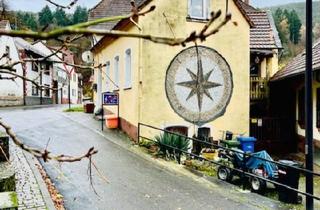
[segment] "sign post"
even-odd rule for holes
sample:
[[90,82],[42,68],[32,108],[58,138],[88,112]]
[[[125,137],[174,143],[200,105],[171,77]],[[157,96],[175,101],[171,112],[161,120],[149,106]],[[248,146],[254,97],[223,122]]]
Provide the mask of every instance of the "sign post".
[[102,95],[102,109],[101,114],[102,119],[101,128],[103,132],[104,124],[104,119],[103,121],[104,115],[104,105],[111,106],[117,106],[117,116],[119,119],[119,94],[117,93],[107,92],[103,92]]

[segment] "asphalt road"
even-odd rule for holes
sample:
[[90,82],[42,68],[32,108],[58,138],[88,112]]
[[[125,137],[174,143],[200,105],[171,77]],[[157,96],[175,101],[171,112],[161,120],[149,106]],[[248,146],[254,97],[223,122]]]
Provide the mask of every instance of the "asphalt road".
[[30,145],[44,148],[50,138],[49,150],[54,153],[59,153],[74,155],[83,154],[92,146],[99,149],[99,152],[94,159],[98,167],[101,171],[108,179],[110,183],[108,184],[103,181],[93,172],[93,184],[95,191],[91,186],[88,177],[88,161],[59,165],[55,163],[47,163],[43,165],[65,199],[65,204],[67,209],[81,210],[93,209],[124,210],[131,209],[144,210],[159,209],[163,210],[170,209],[174,210],[183,209],[259,209],[258,207],[245,202],[233,199],[229,199],[228,191],[215,190],[204,184],[199,183],[186,176],[176,174],[153,164],[138,156],[116,145],[90,129],[85,127],[73,120],[66,118],[62,111],[61,107],[25,110],[18,109],[8,110],[0,110],[0,116],[5,122],[10,124],[13,129],[24,142]]

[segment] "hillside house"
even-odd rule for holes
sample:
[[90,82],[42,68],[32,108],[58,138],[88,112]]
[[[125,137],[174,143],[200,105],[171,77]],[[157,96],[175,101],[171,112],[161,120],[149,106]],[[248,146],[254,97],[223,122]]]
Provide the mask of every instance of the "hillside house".
[[[211,88],[206,96],[198,97],[189,92],[187,87],[178,87],[172,90],[168,84],[172,83],[170,72],[172,62],[176,56],[182,56],[185,62],[189,59],[185,52],[195,53],[194,45],[190,44],[186,48],[180,47],[172,47],[137,39],[128,38],[94,37],[93,49],[95,64],[107,64],[102,70],[95,70],[95,82],[97,89],[95,96],[96,108],[101,102],[101,92],[108,91],[117,91],[120,96],[120,120],[121,128],[133,138],[137,139],[137,126],[139,122],[162,128],[174,126],[186,126],[189,137],[194,134],[194,124],[191,119],[195,115],[191,112],[181,112],[170,97],[175,97],[174,91],[178,90],[177,94],[186,107],[190,106],[190,110],[204,110],[214,104],[210,102],[211,95],[226,100],[225,107],[213,115],[207,114],[200,115],[204,119],[197,126],[202,127],[210,127],[213,138],[221,138],[221,130],[230,130],[236,133],[249,133],[250,104],[250,29],[254,25],[243,7],[242,2],[237,0],[229,1],[215,0],[210,1],[204,0],[200,5],[197,0],[151,1],[141,0],[136,2],[140,8],[145,8],[151,5],[156,5],[156,10],[144,17],[139,18],[138,23],[142,29],[141,33],[138,28],[128,20],[98,25],[94,28],[122,30],[137,33],[150,34],[171,37],[184,37],[195,30],[201,30],[208,19],[209,12],[221,10],[224,18],[226,9],[233,14],[233,20],[237,22],[237,26],[231,23],[222,28],[219,33],[209,38],[199,46],[203,52],[202,59],[211,59],[204,54],[214,53],[213,57],[218,58],[218,63],[224,63],[230,68],[231,76],[220,82],[214,83],[215,72],[209,69],[216,65],[208,60],[203,62],[203,71],[209,78],[208,84],[218,88]],[[127,1],[117,1],[103,0],[97,6],[90,10],[90,20],[113,15],[128,14],[131,8]],[[191,69],[189,73],[179,72],[187,80],[195,77],[198,59],[193,57],[191,63],[184,64]],[[220,93],[223,85],[231,90],[230,98],[223,98],[223,93],[228,96],[227,91]],[[221,85],[220,83],[228,82],[230,78],[231,83]],[[199,104],[195,108],[193,104]],[[179,85],[183,86],[182,80]]]
[[[12,106],[23,105],[24,101],[24,96],[22,86],[23,88],[23,81],[20,79],[15,79],[15,83],[11,80],[1,79],[2,76],[4,78],[13,76],[9,74],[0,73],[0,106]],[[14,38],[6,36],[0,36],[0,58],[1,56],[0,64],[10,64],[14,62],[19,60],[19,54],[16,46],[14,40]],[[9,21],[5,20],[0,20],[0,30],[11,30]],[[23,65],[19,64],[15,66],[15,73],[19,75],[23,74],[22,66]]]

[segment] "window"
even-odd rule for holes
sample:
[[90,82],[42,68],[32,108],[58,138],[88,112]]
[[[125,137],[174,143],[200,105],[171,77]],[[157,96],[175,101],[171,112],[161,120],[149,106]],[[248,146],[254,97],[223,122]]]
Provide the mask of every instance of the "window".
[[34,96],[38,96],[39,93],[38,88],[35,84],[32,84],[32,95]]
[[132,84],[132,83],[131,79],[132,81],[131,69],[132,65],[131,67],[131,51],[130,49],[126,50],[125,55],[125,88],[131,88]]
[[9,58],[10,58],[10,47],[8,46],[6,46],[5,51],[6,57]]
[[316,95],[317,93],[316,97],[316,101],[317,99],[316,104],[316,118],[317,116],[316,120],[316,124],[317,128],[320,128],[320,88],[317,88]]
[[46,62],[42,64],[42,68],[44,72],[44,74],[49,75],[50,75],[50,71],[51,67],[50,69],[50,63],[48,62]]
[[38,63],[34,62],[32,62],[32,70],[38,72]]
[[49,85],[43,85],[45,86],[44,89],[44,96],[46,97],[50,97],[50,92]]
[[76,96],[76,90],[74,89],[72,89],[72,96]]
[[298,122],[301,128],[304,128],[305,126],[305,90],[303,87],[298,93]]
[[190,18],[201,19],[205,19],[205,20],[209,18],[210,2],[210,0],[189,0],[189,16]]
[[76,73],[74,73],[73,76],[73,81],[76,82]]
[[114,59],[114,82],[116,87],[115,88],[115,89],[119,89],[120,88],[119,81],[119,56],[116,56]]
[[110,62],[108,62],[110,61],[106,62],[106,91],[109,91],[111,89],[110,86],[110,78],[111,80],[110,75]]

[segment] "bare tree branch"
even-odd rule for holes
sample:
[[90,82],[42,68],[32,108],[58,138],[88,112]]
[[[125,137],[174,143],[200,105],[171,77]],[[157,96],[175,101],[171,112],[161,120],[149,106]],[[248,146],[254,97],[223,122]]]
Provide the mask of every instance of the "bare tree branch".
[[55,6],[62,9],[70,9],[76,4],[78,0],[74,0],[72,1],[67,5],[63,5],[59,4],[52,0],[46,0],[46,1]]

